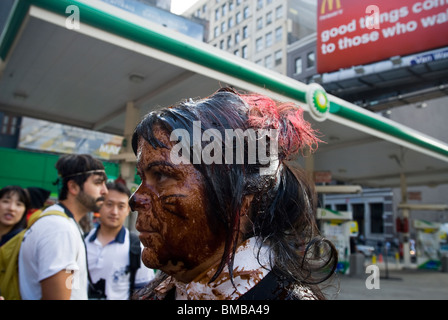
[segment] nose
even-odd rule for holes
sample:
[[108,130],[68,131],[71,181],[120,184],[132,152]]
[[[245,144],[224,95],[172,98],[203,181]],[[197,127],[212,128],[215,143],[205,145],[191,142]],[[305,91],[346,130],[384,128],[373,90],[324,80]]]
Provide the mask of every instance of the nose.
[[138,209],[142,204],[143,196],[139,193],[141,185],[140,185],[131,196],[129,199],[129,205],[132,211],[137,211]]
[[9,203],[7,207],[9,210],[14,211],[18,209],[18,205],[13,201],[9,202]]
[[140,185],[137,189],[131,196],[128,203],[132,211],[138,211],[139,208],[143,208],[148,209],[150,206],[153,200],[158,198],[158,195],[152,188],[145,186],[143,188],[141,183]]
[[103,195],[103,196],[108,194],[108,190],[106,184],[107,183],[103,183],[103,186],[101,191],[101,195]]

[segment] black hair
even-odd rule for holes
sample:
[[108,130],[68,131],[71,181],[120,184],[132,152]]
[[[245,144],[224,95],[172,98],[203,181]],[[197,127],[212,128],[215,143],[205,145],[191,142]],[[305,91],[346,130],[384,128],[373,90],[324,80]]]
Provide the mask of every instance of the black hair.
[[131,193],[130,191],[125,184],[117,182],[109,182],[105,184],[107,185],[106,186],[109,191],[112,190],[114,190],[120,193],[126,194],[128,197],[128,199],[131,195]]
[[[317,297],[324,298],[315,285],[326,280],[334,273],[337,262],[337,252],[333,244],[320,236],[315,219],[317,202],[317,198],[312,182],[306,179],[306,175],[287,163],[287,148],[282,149],[278,155],[279,165],[273,174],[260,175],[260,168],[267,166],[260,163],[258,156],[254,164],[247,161],[237,165],[234,161],[229,164],[224,161],[225,149],[222,153],[223,159],[222,163],[207,164],[203,161],[196,163],[191,159],[190,163],[203,175],[209,208],[208,213],[210,221],[216,221],[219,227],[225,229],[227,236],[223,255],[217,271],[211,281],[215,279],[227,264],[232,280],[233,261],[238,241],[240,225],[240,212],[245,196],[253,195],[249,215],[253,226],[242,236],[246,239],[255,236],[260,241],[259,245],[268,244],[271,249],[271,268],[293,283],[300,283],[312,286]],[[249,117],[251,106],[234,89],[224,88],[205,99],[194,101],[190,100],[181,102],[174,106],[147,114],[135,129],[132,139],[132,147],[136,155],[139,139],[144,138],[153,148],[168,148],[155,137],[153,129],[157,124],[169,134],[178,129],[184,129],[193,137],[193,121],[201,121],[201,133],[208,129],[216,129],[224,138],[226,129],[238,129],[245,130],[251,128]],[[248,144],[244,143],[245,160],[249,155]],[[290,125],[287,119],[281,119],[283,125]],[[236,151],[236,140],[231,148]],[[283,130],[285,135],[289,133],[288,129]],[[193,150],[192,138],[189,146]],[[222,144],[223,149],[229,145]]]
[[68,191],[67,182],[73,179],[80,187],[82,191],[84,183],[92,174],[101,175],[106,181],[107,179],[104,166],[102,162],[88,154],[67,154],[69,155],[64,155],[59,158],[55,166],[59,175],[57,182],[60,188],[59,193],[59,200],[66,200]]
[[15,185],[8,185],[10,186],[6,186],[0,190],[0,199],[11,194],[17,194],[19,199],[24,205],[25,206],[25,210],[21,219],[13,226],[12,230],[18,229],[18,228],[22,229],[26,227],[27,219],[27,215],[28,211],[31,207],[30,197],[28,191],[25,189],[19,186]]
[[29,192],[31,203],[31,208],[35,209],[39,209],[42,208],[49,197],[51,193],[50,191],[39,187],[29,187],[25,189]]

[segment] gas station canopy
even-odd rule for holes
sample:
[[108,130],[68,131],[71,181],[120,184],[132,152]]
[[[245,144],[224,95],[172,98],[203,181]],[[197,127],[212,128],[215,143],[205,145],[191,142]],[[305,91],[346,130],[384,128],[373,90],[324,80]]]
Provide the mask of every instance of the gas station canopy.
[[[16,0],[0,39],[0,111],[61,123],[124,136],[129,102],[137,109],[139,119],[149,111],[172,105],[184,99],[206,97],[221,87],[229,85],[241,90],[259,92],[281,101],[292,101],[304,108],[306,117],[321,134],[323,142],[314,155],[313,171],[330,171],[333,178],[347,183],[373,187],[400,187],[400,173],[406,176],[407,185],[435,185],[448,183],[448,144],[428,136],[328,94],[319,85],[307,85],[269,70],[204,43],[99,1],[49,0]],[[79,22],[74,16],[73,5],[79,10]],[[122,160],[133,161],[132,155],[128,155]]]

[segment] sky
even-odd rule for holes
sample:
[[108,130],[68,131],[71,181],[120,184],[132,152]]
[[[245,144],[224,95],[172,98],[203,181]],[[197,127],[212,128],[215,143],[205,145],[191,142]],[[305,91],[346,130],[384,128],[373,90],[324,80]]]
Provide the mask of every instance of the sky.
[[171,0],[171,12],[177,14],[181,14],[187,9],[199,0]]

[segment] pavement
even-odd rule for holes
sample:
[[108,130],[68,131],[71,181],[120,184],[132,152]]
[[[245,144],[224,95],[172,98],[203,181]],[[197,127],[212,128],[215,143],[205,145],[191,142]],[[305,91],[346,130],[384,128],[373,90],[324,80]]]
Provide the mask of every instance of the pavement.
[[[419,269],[415,266],[408,267],[404,267],[400,264],[388,263],[387,266],[383,263],[373,265],[378,267],[371,267],[365,275],[338,274],[337,277],[326,290],[329,299],[332,300],[448,300],[448,272],[443,272],[440,270]],[[364,267],[369,268],[368,263]],[[371,269],[376,269],[373,273]]]

